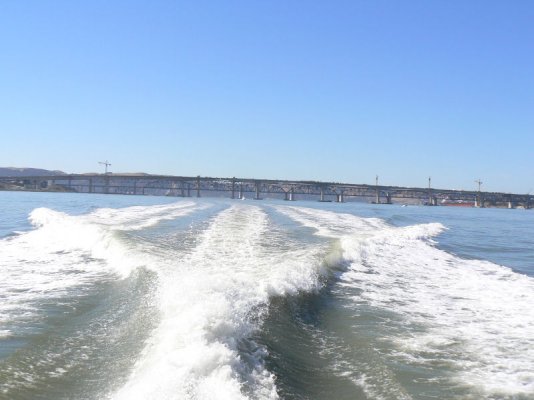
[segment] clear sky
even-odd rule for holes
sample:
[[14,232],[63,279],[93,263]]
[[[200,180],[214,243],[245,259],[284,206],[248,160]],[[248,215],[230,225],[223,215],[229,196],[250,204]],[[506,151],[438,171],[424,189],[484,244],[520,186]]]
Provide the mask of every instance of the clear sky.
[[430,175],[435,188],[475,189],[474,179],[481,178],[484,190],[526,193],[534,188],[534,1],[449,0],[287,1],[216,1],[2,0],[0,4],[0,166],[36,167],[76,172],[103,171],[97,161],[110,160],[112,172],[142,172],[180,175],[227,176],[373,183],[377,173],[381,184],[425,186]]

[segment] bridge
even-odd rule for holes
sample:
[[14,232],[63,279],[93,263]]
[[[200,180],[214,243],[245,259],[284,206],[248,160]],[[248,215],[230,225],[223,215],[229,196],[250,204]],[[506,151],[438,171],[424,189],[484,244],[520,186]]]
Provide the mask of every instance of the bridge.
[[472,204],[479,207],[505,207],[512,208],[519,207],[530,209],[534,198],[529,194],[515,194],[507,193],[426,188],[340,183],[332,182],[272,180],[267,179],[196,177],[138,174],[108,174],[71,174],[47,176],[34,176],[0,177],[0,190],[61,191],[84,193],[119,194],[126,195],[152,195],[186,197],[201,197],[206,196],[229,197],[233,199],[250,199],[275,198],[293,201],[300,199],[315,199],[319,201],[344,202],[358,199],[379,204],[405,203],[412,204],[439,205],[445,202],[456,204]]

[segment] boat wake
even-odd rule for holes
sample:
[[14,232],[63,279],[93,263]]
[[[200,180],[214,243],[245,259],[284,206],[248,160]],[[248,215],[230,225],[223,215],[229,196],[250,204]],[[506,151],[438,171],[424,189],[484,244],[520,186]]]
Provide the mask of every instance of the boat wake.
[[[102,383],[90,398],[129,399],[235,399],[322,398],[330,392],[341,398],[405,399],[428,398],[474,399],[526,399],[534,394],[534,279],[488,261],[463,259],[440,249],[436,241],[447,228],[436,222],[395,228],[382,220],[310,208],[272,204],[267,206],[244,202],[216,203],[184,201],[166,205],[115,209],[99,208],[88,214],[75,216],[45,208],[35,209],[29,217],[35,229],[0,239],[0,264],[3,278],[0,285],[0,340],[35,340],[34,346],[0,360],[0,378],[6,381],[0,398],[27,398],[60,383],[74,389],[83,375]],[[91,298],[86,308],[78,299]]]
[[[386,365],[400,363],[414,371],[420,371],[420,381],[427,381],[429,393],[433,387],[441,386],[460,393],[454,398],[526,398],[534,393],[534,320],[534,279],[487,261],[463,259],[436,248],[434,238],[446,229],[442,224],[435,223],[393,228],[380,220],[362,218],[319,210],[282,207],[279,210],[305,226],[313,228],[317,235],[339,239],[347,269],[340,276],[336,291],[346,300],[343,304],[355,316],[372,313],[382,316],[381,328],[377,328],[378,339],[375,345],[382,349],[376,355]],[[384,395],[384,383],[370,377],[361,364],[357,371],[353,371],[353,379],[361,384],[371,396]],[[387,398],[394,398],[403,392],[398,386],[410,384],[398,381]]]
[[[323,267],[319,248],[293,247],[284,241],[283,232],[273,227],[266,213],[258,207],[241,205],[231,207],[216,215],[199,238],[197,247],[186,257],[158,270],[160,283],[159,294],[161,320],[138,362],[128,383],[111,398],[120,399],[278,399],[274,377],[264,366],[266,350],[250,339],[255,331],[261,328],[263,318],[268,309],[269,299],[275,296],[285,296],[304,291],[318,290]],[[280,252],[280,246],[286,246],[287,252]]]

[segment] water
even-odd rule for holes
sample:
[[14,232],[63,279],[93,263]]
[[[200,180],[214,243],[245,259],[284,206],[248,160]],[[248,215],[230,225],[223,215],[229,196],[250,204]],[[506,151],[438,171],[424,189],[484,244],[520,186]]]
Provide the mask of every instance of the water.
[[168,198],[127,196],[0,192],[0,399],[403,399],[534,399],[534,211],[330,203]]

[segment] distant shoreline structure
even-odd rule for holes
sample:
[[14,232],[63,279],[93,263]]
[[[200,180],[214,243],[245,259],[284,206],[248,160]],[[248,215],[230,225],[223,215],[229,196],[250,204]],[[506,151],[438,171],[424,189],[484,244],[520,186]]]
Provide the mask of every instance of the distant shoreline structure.
[[2,176],[0,168],[0,190],[19,191],[96,193],[107,194],[166,196],[181,197],[222,197],[255,199],[272,198],[291,201],[316,199],[325,202],[333,202],[360,201],[378,204],[402,204],[440,206],[519,208],[530,209],[534,203],[534,197],[529,194],[516,194],[496,192],[472,191],[445,189],[392,186],[313,181],[297,181],[248,178],[192,177],[144,174],[146,173],[68,174],[58,171],[53,174]]

